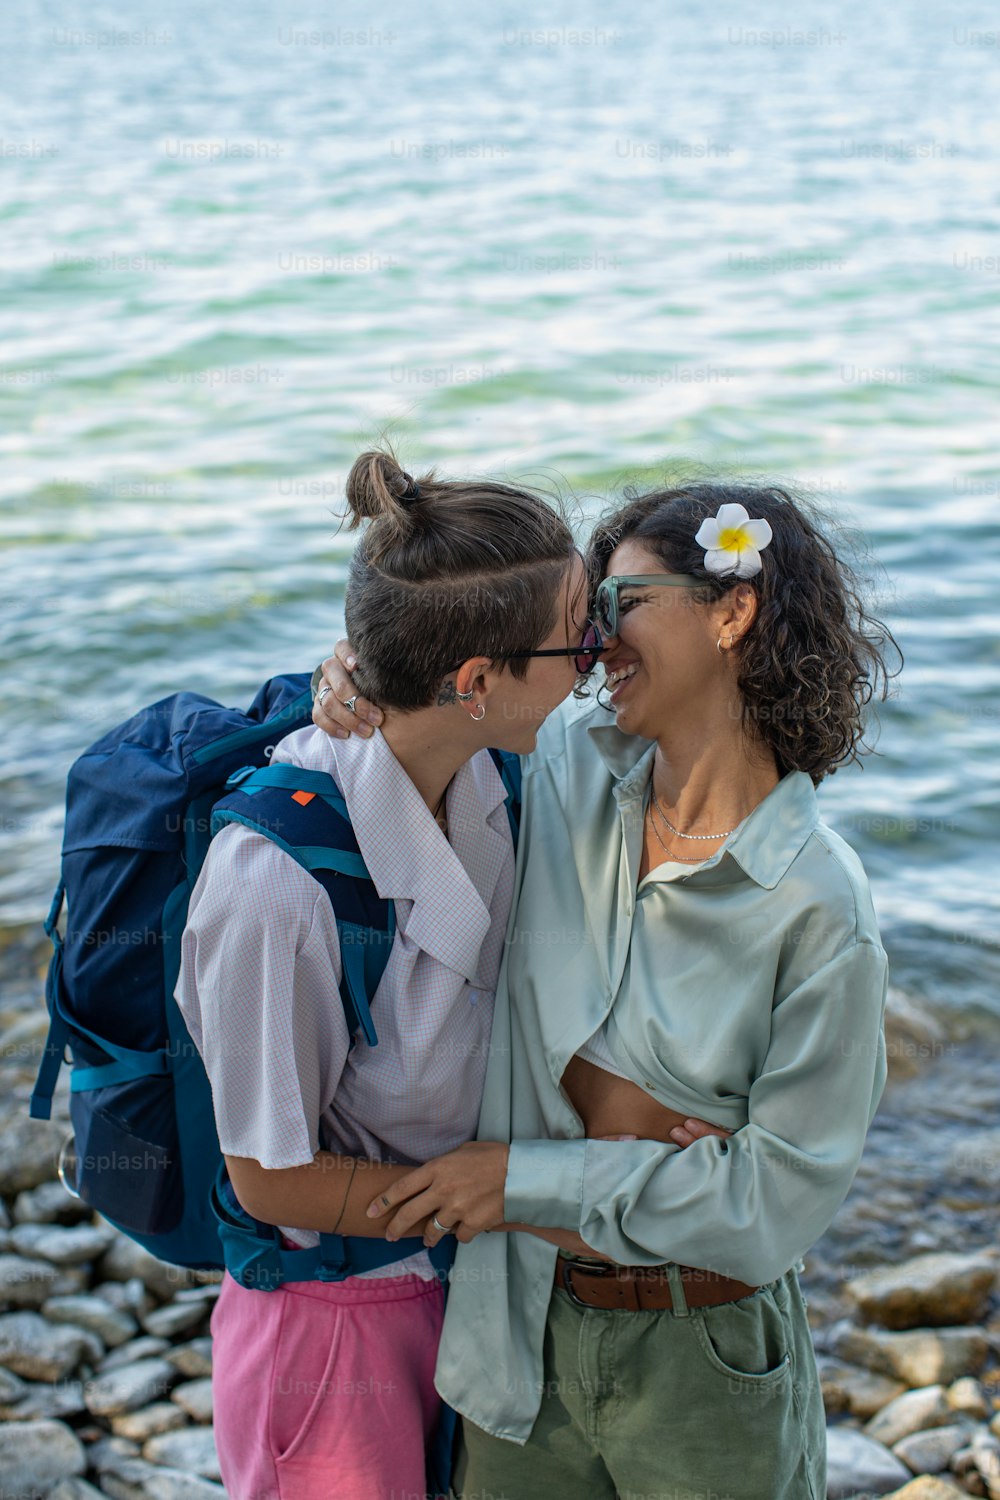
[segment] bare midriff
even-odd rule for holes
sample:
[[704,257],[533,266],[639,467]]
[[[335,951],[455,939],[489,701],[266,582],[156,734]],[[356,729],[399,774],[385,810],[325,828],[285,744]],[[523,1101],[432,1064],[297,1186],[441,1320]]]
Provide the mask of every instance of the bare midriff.
[[641,1087],[577,1056],[572,1056],[566,1066],[561,1082],[570,1102],[582,1120],[586,1136],[593,1138],[622,1134],[630,1134],[671,1144],[669,1131],[693,1116],[672,1109],[660,1103]]
[[[672,1109],[653,1098],[647,1090],[574,1054],[567,1064],[561,1079],[562,1087],[583,1123],[586,1136],[592,1138],[623,1134],[675,1144],[670,1140],[669,1131],[695,1116]],[[639,885],[649,872],[662,864],[666,852],[657,844],[647,821],[638,879]],[[703,851],[707,857],[714,844]]]

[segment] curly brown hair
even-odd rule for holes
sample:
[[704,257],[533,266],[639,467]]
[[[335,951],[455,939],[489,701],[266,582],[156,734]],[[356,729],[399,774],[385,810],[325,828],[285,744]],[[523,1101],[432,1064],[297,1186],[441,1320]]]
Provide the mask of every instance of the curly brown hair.
[[[667,571],[694,575],[706,584],[700,602],[713,603],[737,582],[706,570],[704,549],[694,541],[701,522],[727,503],[742,504],[753,519],[766,519],[772,528],[772,541],[762,553],[762,570],[748,581],[757,594],[757,611],[752,625],[736,646],[739,687],[747,732],[773,750],[780,776],[794,769],[808,772],[814,784],[871,749],[864,741],[864,710],[875,696],[886,699],[889,680],[902,668],[902,654],[888,627],[865,608],[858,579],[820,527],[825,519],[817,508],[779,486],[758,482],[700,479],[644,494],[625,489],[625,503],[600,517],[585,557],[592,590],[596,588],[616,547],[627,539],[642,544],[658,557]],[[891,670],[885,661],[889,650],[899,658]]]

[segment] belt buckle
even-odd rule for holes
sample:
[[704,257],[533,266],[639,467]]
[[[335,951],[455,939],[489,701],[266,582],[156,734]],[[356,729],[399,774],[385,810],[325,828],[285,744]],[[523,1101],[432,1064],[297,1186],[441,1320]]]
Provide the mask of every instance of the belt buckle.
[[616,1275],[620,1268],[616,1263],[591,1262],[578,1257],[560,1257],[562,1264],[561,1282],[563,1288],[576,1306],[586,1309],[591,1309],[593,1305],[583,1300],[574,1290],[571,1280],[571,1273],[574,1268],[582,1269],[586,1274],[602,1277]]

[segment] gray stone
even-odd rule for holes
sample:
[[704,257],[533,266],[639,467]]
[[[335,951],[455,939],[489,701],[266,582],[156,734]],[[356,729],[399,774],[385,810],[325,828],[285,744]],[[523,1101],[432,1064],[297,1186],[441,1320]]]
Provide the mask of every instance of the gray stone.
[[102,1491],[114,1500],[225,1500],[226,1493],[221,1485],[180,1470],[158,1466],[141,1459],[123,1459],[102,1471],[101,1480]]
[[962,1479],[972,1472],[978,1473],[975,1451],[970,1446],[966,1446],[958,1450],[952,1455],[949,1465],[950,1470]]
[[892,1492],[885,1500],[964,1500],[968,1492],[957,1487],[952,1483],[937,1476],[927,1475],[913,1479],[900,1489]]
[[947,1405],[944,1386],[937,1384],[908,1391],[881,1409],[864,1428],[865,1433],[890,1448],[913,1433],[944,1425],[953,1419],[954,1414]]
[[85,1480],[78,1478],[69,1478],[61,1480],[48,1494],[45,1500],[107,1500],[99,1491]]
[[52,1284],[50,1296],[72,1296],[87,1292],[89,1287],[90,1277],[90,1267],[86,1265],[55,1268],[56,1277]]
[[1000,1128],[983,1130],[965,1136],[953,1147],[948,1165],[949,1179],[956,1177],[969,1179],[987,1188],[994,1187],[1000,1178]]
[[93,1364],[102,1356],[103,1346],[98,1338],[89,1331],[70,1325],[52,1326],[36,1312],[19,1312],[0,1316],[0,1363],[17,1374],[36,1381],[58,1381],[66,1377],[81,1363]]
[[56,1177],[57,1159],[67,1133],[64,1124],[30,1118],[22,1106],[14,1103],[0,1114],[0,1195],[12,1196]]
[[29,1391],[29,1386],[16,1375],[0,1365],[0,1404],[6,1405],[11,1404],[21,1399]]
[[87,1384],[85,1395],[87,1407],[93,1415],[108,1417],[143,1407],[163,1397],[176,1379],[176,1371],[164,1359],[152,1358],[99,1374]]
[[80,1224],[67,1227],[56,1224],[17,1224],[11,1232],[11,1239],[20,1253],[34,1255],[60,1266],[75,1266],[98,1259],[108,1250],[116,1233],[109,1226],[98,1224]]
[[189,1332],[204,1321],[208,1313],[208,1305],[202,1302],[185,1304],[174,1302],[152,1310],[142,1318],[142,1324],[148,1334],[170,1338]]
[[[202,1301],[212,1304],[216,1301],[221,1292],[223,1273],[219,1272],[217,1280],[200,1282],[196,1285],[182,1289],[176,1294],[175,1301],[180,1303]],[[207,1276],[215,1273],[198,1272],[199,1276]]]
[[102,1297],[112,1306],[136,1317],[142,1316],[156,1305],[156,1299],[139,1277],[134,1277],[124,1282],[108,1281],[100,1282],[95,1288],[96,1293]]
[[971,1447],[975,1458],[977,1471],[985,1482],[990,1500],[1000,1500],[1000,1442],[989,1429],[985,1428],[973,1432]]
[[833,1340],[834,1352],[843,1359],[900,1380],[909,1387],[921,1387],[939,1383],[948,1384],[963,1375],[973,1373],[981,1369],[989,1353],[989,1341],[978,1328],[919,1329],[905,1332],[892,1332],[879,1329],[861,1329],[846,1325],[839,1330]]
[[949,1410],[970,1416],[977,1420],[988,1420],[992,1410],[979,1381],[970,1376],[959,1378],[949,1386],[944,1396]]
[[846,1289],[857,1304],[863,1318],[894,1330],[973,1323],[984,1315],[998,1272],[993,1261],[982,1256],[943,1252],[916,1256],[896,1266],[885,1266],[859,1276],[848,1283]]
[[171,1347],[166,1339],[141,1336],[116,1348],[103,1359],[98,1367],[98,1373],[102,1374],[139,1361],[164,1355]]
[[60,1481],[47,1495],[46,1500],[106,1500],[105,1496],[85,1480],[77,1478],[68,1478]]
[[53,1284],[59,1275],[54,1267],[43,1260],[31,1259],[15,1254],[1,1254],[0,1259],[0,1304],[8,1308],[32,1308],[37,1310],[51,1294]]
[[90,1330],[99,1336],[108,1348],[118,1347],[133,1337],[139,1331],[136,1322],[129,1314],[112,1307],[100,1297],[91,1294],[50,1298],[42,1308],[43,1315],[52,1323],[71,1323]]
[[828,1467],[827,1500],[847,1500],[862,1493],[868,1496],[882,1496],[910,1479],[910,1471],[884,1446],[855,1429],[843,1425],[827,1428],[827,1461]]
[[193,1272],[159,1260],[126,1236],[119,1233],[102,1261],[100,1269],[102,1277],[110,1281],[126,1282],[137,1276],[161,1301],[168,1301],[182,1288],[192,1285],[194,1278]]
[[864,1421],[872,1417],[907,1389],[903,1383],[855,1365],[845,1363],[826,1355],[817,1357],[822,1392],[827,1414],[847,1413]]
[[184,1377],[195,1378],[210,1376],[212,1372],[212,1338],[206,1335],[171,1349],[166,1357]]
[[953,1456],[969,1441],[970,1429],[968,1425],[956,1423],[926,1431],[915,1432],[895,1444],[892,1451],[916,1474],[945,1472]]
[[6,1068],[31,1070],[29,1074],[36,1072],[45,1048],[49,1026],[49,1016],[45,1010],[39,1009],[21,1015],[5,1027],[0,1034],[0,1065]]
[[209,1377],[187,1381],[177,1386],[171,1393],[171,1399],[197,1423],[211,1423],[213,1416],[212,1391],[212,1382]]
[[165,1468],[146,1482],[145,1491],[150,1500],[225,1500],[226,1492],[221,1484],[180,1470]]
[[152,1438],[144,1445],[143,1456],[151,1462],[192,1473],[211,1480],[221,1480],[213,1432],[210,1427],[189,1427]]
[[14,1404],[0,1406],[0,1419],[11,1422],[20,1422],[44,1419],[59,1419],[78,1416],[85,1411],[82,1384],[78,1381],[63,1381],[56,1384],[34,1383],[26,1388],[26,1394]]
[[948,1038],[936,1015],[919,1001],[890,986],[884,1020],[887,1064],[890,1076],[894,1081],[916,1077],[929,1058],[933,1058]]
[[45,1182],[35,1188],[19,1194],[13,1204],[13,1218],[16,1223],[46,1223],[71,1224],[92,1219],[93,1211],[89,1205],[67,1192],[59,1179]]
[[188,1422],[183,1411],[171,1401],[162,1401],[133,1412],[122,1414],[111,1419],[112,1430],[116,1434],[133,1440],[141,1444],[156,1436],[186,1426]]
[[66,1477],[82,1475],[87,1468],[83,1445],[69,1427],[56,1420],[0,1425],[0,1471],[4,1500],[35,1500],[46,1495],[57,1482]]
[[106,1470],[117,1467],[125,1460],[140,1457],[140,1447],[136,1442],[117,1435],[113,1436],[104,1435],[89,1445],[87,1452],[90,1467],[97,1470],[98,1474],[103,1475]]

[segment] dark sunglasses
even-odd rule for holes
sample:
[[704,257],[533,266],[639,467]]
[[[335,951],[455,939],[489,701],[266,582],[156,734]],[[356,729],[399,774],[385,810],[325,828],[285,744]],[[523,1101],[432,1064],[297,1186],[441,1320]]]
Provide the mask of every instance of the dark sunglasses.
[[[578,674],[582,676],[588,675],[597,663],[598,657],[607,649],[600,631],[592,621],[588,620],[581,643],[574,647],[544,649],[540,650],[504,653],[495,659],[500,660],[524,659],[538,657],[572,657]],[[449,670],[456,670],[460,663]]]
[[577,647],[558,648],[510,653],[506,653],[502,659],[523,659],[537,657],[569,656],[573,659],[577,672],[582,676],[588,675],[596,665],[598,657],[607,649],[600,631],[593,621],[588,620],[581,643]]

